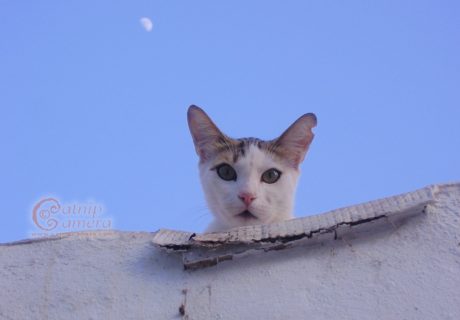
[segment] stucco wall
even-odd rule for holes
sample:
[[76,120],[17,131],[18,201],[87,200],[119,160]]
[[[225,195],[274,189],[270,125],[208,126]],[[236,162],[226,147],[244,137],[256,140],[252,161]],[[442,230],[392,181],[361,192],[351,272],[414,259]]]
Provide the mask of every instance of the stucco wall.
[[0,245],[0,319],[180,319],[351,319],[460,319],[460,184],[437,186],[436,199],[423,213],[411,217],[389,228],[371,228],[368,232],[357,234],[350,233],[333,240],[327,240],[286,250],[255,253],[208,268],[190,271],[184,270],[181,254],[169,253],[152,245],[152,233],[124,232],[112,232],[68,234],[60,237]]

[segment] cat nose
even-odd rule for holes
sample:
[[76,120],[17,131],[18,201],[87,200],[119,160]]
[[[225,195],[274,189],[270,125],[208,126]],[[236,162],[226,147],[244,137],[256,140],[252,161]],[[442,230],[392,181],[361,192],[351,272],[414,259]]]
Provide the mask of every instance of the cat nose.
[[249,206],[256,197],[251,193],[243,192],[238,195],[238,196],[241,201],[247,206]]

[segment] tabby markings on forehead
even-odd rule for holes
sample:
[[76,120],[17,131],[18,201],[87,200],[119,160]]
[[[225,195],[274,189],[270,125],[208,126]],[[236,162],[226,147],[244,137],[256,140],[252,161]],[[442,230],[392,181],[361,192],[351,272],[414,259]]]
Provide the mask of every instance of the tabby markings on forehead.
[[244,157],[246,155],[247,151],[251,145],[257,146],[261,150],[271,153],[277,154],[276,149],[276,145],[271,141],[266,141],[256,138],[251,137],[249,138],[232,139],[230,138],[220,138],[216,143],[216,155],[225,152],[229,152],[233,155],[232,159],[234,163],[237,162],[240,157]]

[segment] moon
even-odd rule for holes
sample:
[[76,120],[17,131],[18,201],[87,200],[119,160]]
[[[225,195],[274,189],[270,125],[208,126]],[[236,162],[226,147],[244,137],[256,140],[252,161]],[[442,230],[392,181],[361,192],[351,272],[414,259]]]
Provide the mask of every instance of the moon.
[[145,17],[143,17],[139,20],[144,29],[148,32],[150,32],[151,31],[153,27],[153,23],[152,22],[149,18]]

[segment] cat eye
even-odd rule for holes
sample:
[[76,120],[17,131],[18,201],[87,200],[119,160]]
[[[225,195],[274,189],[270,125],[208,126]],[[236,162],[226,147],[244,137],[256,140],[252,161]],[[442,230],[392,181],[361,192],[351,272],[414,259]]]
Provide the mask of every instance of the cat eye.
[[275,183],[280,178],[281,174],[282,173],[278,170],[273,168],[264,172],[261,177],[261,180],[266,183],[271,184]]
[[224,163],[216,167],[216,169],[218,176],[222,179],[226,181],[230,181],[232,180],[236,181],[237,177],[236,171],[228,164]]

